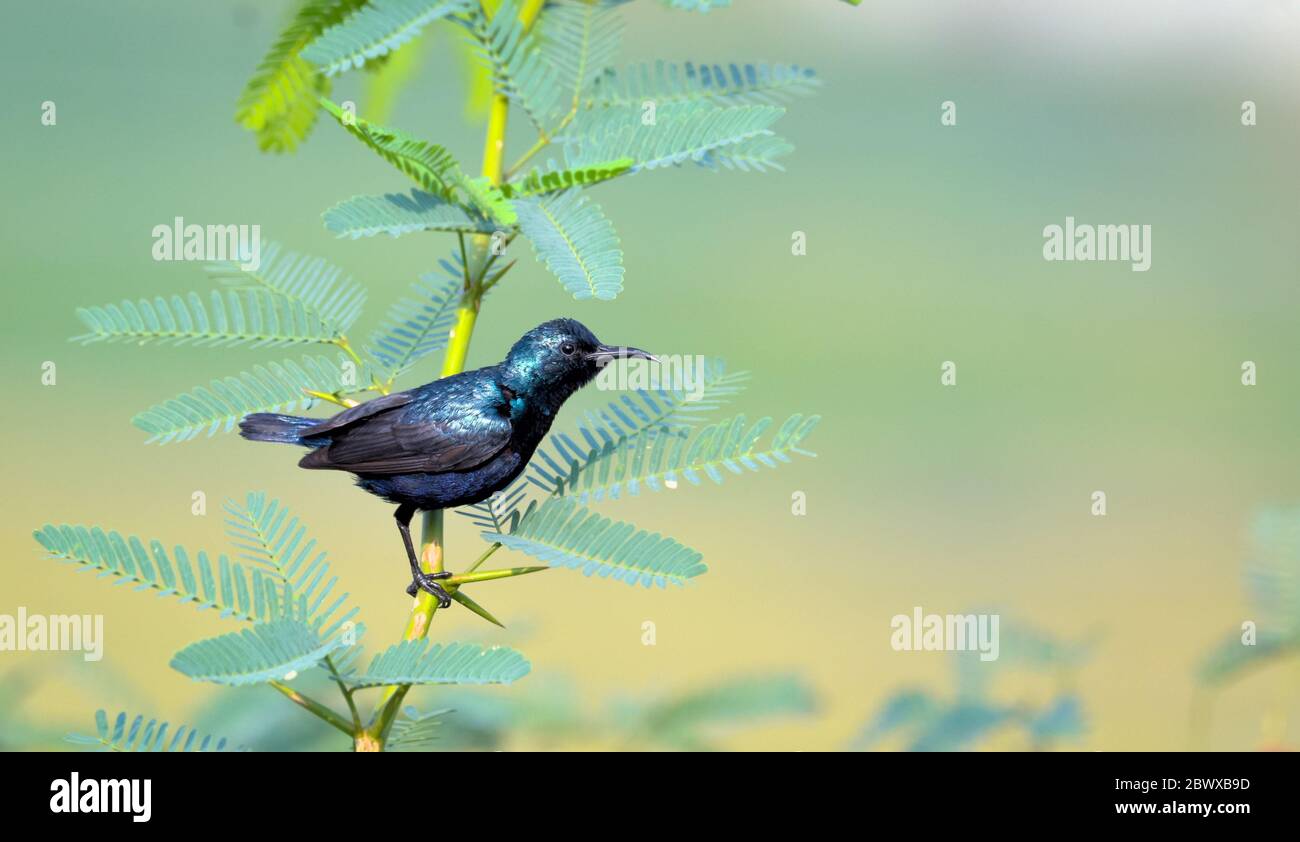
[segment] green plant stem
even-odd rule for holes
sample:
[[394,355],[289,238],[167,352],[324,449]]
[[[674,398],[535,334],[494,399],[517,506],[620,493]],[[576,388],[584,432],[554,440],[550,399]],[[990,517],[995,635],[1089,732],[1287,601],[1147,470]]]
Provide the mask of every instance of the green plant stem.
[[[484,289],[484,277],[494,258],[490,253],[490,234],[474,235],[472,262],[465,262],[466,284],[445,354],[441,377],[447,377],[463,372]],[[492,97],[485,136],[481,175],[486,177],[495,185],[501,183],[510,99],[503,93],[497,90]],[[382,751],[390,730],[410,685],[384,687],[370,724],[356,735],[355,744],[357,751]],[[437,510],[423,513],[420,561],[425,572],[442,572],[444,563],[443,511]],[[429,593],[420,590],[415,599],[403,633],[403,641],[427,637],[430,623],[439,605]],[[525,26],[531,26],[542,9],[545,0],[528,0],[518,13]],[[503,272],[493,278],[494,284]]]
[[[443,572],[443,533],[444,519],[442,509],[423,513],[423,530],[421,542],[421,565],[425,572],[434,573]],[[375,719],[368,730],[381,747],[411,685],[386,686],[382,691]],[[408,641],[426,637],[431,619],[438,609],[437,599],[421,589],[416,598],[401,639]]]
[[340,336],[333,343],[350,357],[359,367],[364,365],[362,360],[352,347],[346,336]]
[[331,656],[327,656],[324,660],[328,670],[344,698],[349,709],[353,724],[352,732],[354,735],[364,728],[354,698],[354,690],[348,686],[339,674]]
[[472,285],[472,280],[465,243],[465,238],[464,233],[458,232],[457,235],[464,282],[463,292],[467,294],[470,290]]
[[356,732],[351,724],[339,714],[321,703],[297,691],[280,681],[273,680],[268,683],[292,701],[343,732],[353,737]]
[[503,546],[500,542],[494,542],[490,547],[479,556],[464,572],[471,573],[478,569],[490,556]]
[[572,108],[553,129],[541,133],[532,146],[504,172],[503,179],[508,180],[512,178],[537,154],[547,147],[558,133],[565,129],[577,114],[578,102],[575,98]]
[[518,159],[507,169],[504,175],[507,180],[517,174],[521,168],[539,152],[547,146],[551,141],[550,137],[545,134],[541,134],[532,146]]
[[443,581],[450,587],[457,587],[468,584],[518,576],[550,569],[548,566],[525,566],[521,567],[458,574]]
[[[359,371],[365,369],[365,363],[352,347],[346,336],[340,336],[333,343],[348,355]],[[383,395],[388,394],[392,384],[392,378],[386,381],[381,381],[372,376],[371,384],[360,391],[376,391]]]
[[304,393],[312,397],[349,408],[358,404],[356,400],[335,394],[316,391],[308,389],[303,389]]

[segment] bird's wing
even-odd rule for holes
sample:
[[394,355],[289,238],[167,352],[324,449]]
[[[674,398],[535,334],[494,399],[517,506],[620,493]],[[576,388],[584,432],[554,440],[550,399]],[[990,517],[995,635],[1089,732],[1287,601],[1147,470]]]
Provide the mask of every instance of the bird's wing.
[[[509,419],[496,404],[463,399],[469,395],[454,395],[425,410],[425,404],[418,404],[396,412],[378,412],[333,432],[331,443],[308,454],[299,464],[305,468],[338,469],[360,474],[387,475],[418,472],[437,473],[470,469],[489,460],[507,446],[511,438],[512,428]],[[500,392],[494,390],[497,404],[501,403]]]
[[382,412],[407,405],[414,399],[410,392],[399,392],[377,398],[347,409],[301,432],[302,437],[311,437],[340,430],[358,421]]

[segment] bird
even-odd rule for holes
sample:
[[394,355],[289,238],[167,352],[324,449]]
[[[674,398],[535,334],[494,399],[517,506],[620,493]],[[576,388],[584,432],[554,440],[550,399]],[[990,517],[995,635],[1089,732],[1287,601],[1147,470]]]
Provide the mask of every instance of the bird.
[[415,513],[476,504],[510,485],[524,470],[566,400],[596,377],[601,368],[617,359],[657,359],[639,348],[602,344],[586,326],[571,318],[556,318],[529,330],[515,343],[501,363],[448,376],[406,391],[391,393],[354,406],[325,419],[273,413],[251,413],[240,420],[241,435],[248,440],[302,445],[311,449],[298,463],[303,469],[351,471],[359,488],[398,506],[394,514],[413,577],[406,591],[414,597],[421,589],[433,595],[444,609],[451,597],[439,581],[452,575],[446,572],[426,573],[419,566],[409,527]]

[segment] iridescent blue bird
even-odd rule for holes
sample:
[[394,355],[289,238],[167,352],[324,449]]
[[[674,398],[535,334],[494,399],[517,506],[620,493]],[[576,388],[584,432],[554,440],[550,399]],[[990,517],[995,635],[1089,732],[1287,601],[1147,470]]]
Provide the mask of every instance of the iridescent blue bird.
[[298,462],[302,468],[340,470],[355,473],[359,487],[399,506],[394,514],[407,554],[412,576],[409,595],[421,588],[437,597],[442,608],[450,604],[450,597],[438,581],[450,573],[425,574],[420,568],[408,526],[415,513],[478,503],[512,483],[524,469],[566,399],[594,378],[602,366],[620,358],[655,359],[640,349],[601,344],[590,330],[573,319],[553,319],[531,330],[515,343],[502,363],[450,376],[413,389],[383,396],[322,419],[267,413],[248,414],[239,425],[246,439],[303,445],[312,450]]

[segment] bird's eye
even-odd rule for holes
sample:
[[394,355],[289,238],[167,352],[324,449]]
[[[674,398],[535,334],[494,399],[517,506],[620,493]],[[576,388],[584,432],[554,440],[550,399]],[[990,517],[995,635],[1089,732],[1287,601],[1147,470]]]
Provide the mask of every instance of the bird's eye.
[[561,350],[563,354],[567,355],[571,355],[576,351],[574,343],[566,342],[561,345]]

